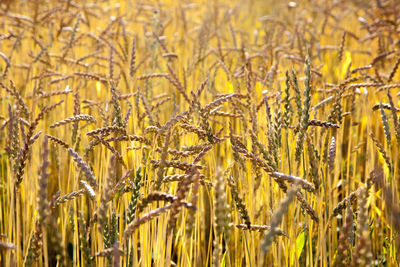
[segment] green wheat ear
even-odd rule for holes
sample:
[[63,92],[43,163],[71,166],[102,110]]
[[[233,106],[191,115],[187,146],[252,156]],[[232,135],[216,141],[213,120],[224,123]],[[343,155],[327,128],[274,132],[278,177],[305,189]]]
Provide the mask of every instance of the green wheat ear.
[[128,224],[132,222],[135,217],[137,204],[139,197],[139,191],[141,187],[142,176],[142,172],[141,168],[137,168],[136,174],[131,184],[132,191],[130,201],[128,205],[127,212],[127,220]]

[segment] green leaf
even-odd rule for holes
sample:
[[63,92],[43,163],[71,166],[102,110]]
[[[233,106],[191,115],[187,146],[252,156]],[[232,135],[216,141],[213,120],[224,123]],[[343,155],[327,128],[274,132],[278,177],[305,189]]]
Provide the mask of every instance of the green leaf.
[[296,239],[296,246],[297,252],[296,250],[297,259],[299,259],[304,247],[306,239],[305,231],[302,231],[298,236]]

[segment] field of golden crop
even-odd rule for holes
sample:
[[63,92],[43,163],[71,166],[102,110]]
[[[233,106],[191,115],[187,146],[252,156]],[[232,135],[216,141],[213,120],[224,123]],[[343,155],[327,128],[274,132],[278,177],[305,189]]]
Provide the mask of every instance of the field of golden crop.
[[399,266],[400,262],[400,92],[400,5],[398,0],[300,0],[296,1],[258,0],[239,1],[227,0],[194,1],[110,0],[2,0],[0,7],[0,266],[288,266]]

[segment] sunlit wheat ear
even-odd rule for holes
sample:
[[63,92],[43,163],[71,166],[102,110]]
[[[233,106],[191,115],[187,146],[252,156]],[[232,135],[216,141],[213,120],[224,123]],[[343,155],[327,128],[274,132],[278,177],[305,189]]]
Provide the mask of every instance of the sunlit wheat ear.
[[195,112],[199,112],[201,108],[200,97],[202,93],[206,87],[209,82],[209,77],[206,77],[206,78],[201,84],[199,88],[196,92],[192,91],[191,92],[192,96],[192,100],[191,104],[189,108],[194,110]]
[[152,73],[148,74],[145,74],[137,77],[137,80],[146,80],[150,79],[157,78],[165,77],[169,75],[168,73]]
[[64,76],[52,79],[50,82],[50,84],[54,84],[61,83],[61,82],[69,80],[73,78],[75,76],[73,75],[64,75]]
[[398,88],[400,88],[400,83],[384,85],[381,83],[366,83],[368,84],[364,84],[368,87],[379,87],[374,91],[377,92]]
[[19,132],[20,132],[18,125],[19,125],[19,114],[18,109],[14,112],[13,112],[11,104],[8,104],[8,111],[9,115],[8,126],[8,137],[7,152],[12,160],[12,164],[13,168],[15,168],[15,164],[18,157],[18,155],[20,148]]
[[235,182],[232,177],[227,178],[228,184],[231,190],[231,194],[233,199],[234,199],[237,209],[241,217],[248,229],[250,229],[251,223],[249,215],[246,207],[243,200],[239,195],[239,193]]
[[[262,154],[264,159],[266,160],[267,164],[273,167],[273,169],[277,169],[276,163],[273,159],[267,148],[261,142],[251,129],[249,131],[252,142],[256,144],[259,150]],[[239,144],[238,140],[234,142],[237,146]]]
[[368,64],[368,65],[358,67],[353,69],[350,73],[350,75],[355,74],[359,72],[360,72],[371,69],[372,67],[372,66]]
[[96,198],[96,194],[94,190],[86,181],[80,180],[80,184],[83,186],[86,191],[86,192],[92,200],[95,200]]
[[201,112],[203,112],[206,114],[210,113],[209,112],[225,102],[227,102],[229,99],[234,98],[238,96],[238,94],[234,93],[232,93],[225,96],[218,98],[211,102],[207,104],[202,108]]
[[[357,199],[357,195],[358,191],[359,190],[350,193],[350,194],[337,204],[337,206],[333,209],[332,213],[331,218],[336,216],[340,214],[344,209],[349,208],[349,205],[350,205],[354,204]],[[350,207],[351,208],[351,205]]]
[[31,145],[38,139],[42,132],[43,131],[40,131],[38,132],[34,135],[31,137],[29,141]]
[[103,127],[105,127],[109,126],[109,116],[107,115],[106,114],[104,110],[101,105],[99,105],[97,106],[103,125]]
[[332,137],[331,142],[329,147],[328,162],[328,166],[331,172],[332,171],[333,171],[335,161],[336,153],[336,141],[335,137]]
[[262,249],[262,250],[264,254],[268,253],[273,242],[278,232],[276,228],[279,226],[282,221],[283,217],[287,212],[290,204],[293,200],[298,189],[296,185],[294,185],[287,191],[285,199],[282,200],[277,208],[271,217],[270,228],[264,236],[263,240]]
[[122,115],[120,101],[118,98],[119,92],[118,94],[116,86],[112,83],[111,85],[110,83],[110,89],[112,98],[111,100],[113,107],[113,115],[114,121],[115,121],[117,126],[123,128],[124,126],[122,120]]
[[391,142],[391,131],[389,125],[388,119],[384,110],[380,104],[380,111],[383,127],[387,143],[390,148]]
[[334,98],[335,101],[331,110],[331,112],[328,117],[328,122],[341,124],[343,116],[342,105],[341,103],[344,90],[345,90],[345,87],[341,87],[337,92]]
[[[238,228],[238,229],[245,230],[260,232],[263,232],[268,231],[272,228],[268,225],[250,225],[250,227],[247,226],[249,225],[243,224],[238,224],[234,226]],[[276,227],[275,230],[277,236],[284,236],[289,237],[287,233],[279,228]]]
[[16,247],[13,243],[9,243],[1,241],[0,242],[0,249],[5,250],[15,250],[16,248]]
[[51,140],[52,142],[57,144],[67,149],[69,148],[69,145],[67,143],[60,139],[56,137],[50,135],[46,135],[50,142]]
[[210,116],[216,117],[220,117],[235,118],[240,118],[240,115],[238,115],[231,113],[222,111],[214,110],[210,112]]
[[136,63],[136,39],[134,36],[132,39],[132,44],[131,55],[129,67],[129,74],[132,79],[135,73]]
[[116,253],[114,250],[114,247],[106,249],[105,249],[101,251],[97,252],[96,252],[95,256],[98,257],[107,257],[112,256],[116,254],[123,255],[123,251],[119,249],[118,248]]
[[54,205],[57,206],[61,204],[65,203],[69,200],[72,200],[77,198],[85,194],[86,193],[86,189],[79,189],[81,190],[74,191],[72,192],[58,197],[55,202]]
[[183,204],[184,200],[188,194],[190,189],[191,184],[199,179],[199,173],[197,167],[193,166],[187,170],[188,175],[190,176],[186,179],[182,180],[178,183],[178,187],[176,192],[176,196],[177,198],[172,202],[171,206],[171,210],[168,222],[168,226],[167,231],[168,233],[172,233],[174,231],[176,224],[177,218]]
[[286,128],[291,124],[292,120],[292,114],[293,112],[292,107],[290,101],[290,87],[291,89],[290,82],[290,78],[289,73],[287,70],[285,73],[286,80],[285,81],[286,88],[285,86],[285,91],[283,101],[284,106],[283,121],[283,127]]
[[94,130],[87,133],[88,136],[92,136],[96,135],[105,136],[109,135],[112,133],[125,134],[125,130],[123,127],[115,126],[104,126],[106,127],[99,128]]
[[7,77],[8,71],[11,65],[9,58],[4,54],[5,53],[0,52],[0,57],[2,57],[2,58],[5,62],[6,63],[6,67],[4,69],[3,73],[0,77],[3,79],[5,79]]
[[49,106],[45,106],[38,114],[34,121],[32,121],[28,129],[28,131],[26,135],[26,139],[23,147],[20,151],[16,165],[16,172],[15,176],[16,182],[16,187],[18,188],[23,178],[24,170],[26,163],[28,155],[28,153],[35,139],[31,139],[34,137],[33,134],[40,121],[41,120],[42,120],[45,114],[46,114],[55,108],[59,105],[65,101],[62,100],[58,102]]
[[172,204],[168,204],[168,205],[155,209],[135,219],[130,223],[127,225],[124,231],[122,241],[125,242],[130,235],[134,233],[134,232],[140,225],[149,221],[157,217],[161,214],[166,212],[171,208]]
[[400,66],[400,57],[397,57],[396,63],[394,65],[391,72],[390,73],[388,80],[388,83],[392,82],[393,79],[397,71],[399,66]]
[[164,77],[174,86],[187,102],[190,104],[191,102],[187,94],[185,89],[181,83],[173,70],[170,66],[171,65],[167,64],[168,72],[169,70],[169,75]]
[[67,95],[73,91],[68,88],[70,87],[65,88],[67,89],[62,90],[58,90],[46,92],[41,93],[38,97],[39,99],[48,98],[55,96],[63,95]]
[[164,134],[169,130],[177,123],[182,120],[188,115],[191,113],[189,111],[185,111],[175,116],[170,118],[159,130],[158,133],[163,135]]
[[294,89],[295,95],[295,97],[297,112],[298,121],[299,125],[302,119],[302,109],[303,111],[301,100],[301,94],[300,89],[298,83],[297,76],[293,68],[292,70],[292,76],[290,81],[292,84],[292,88]]
[[[196,164],[196,163],[200,162],[207,153],[207,152],[213,148],[212,144],[207,146],[206,146],[202,149],[203,150],[199,152],[194,159],[192,164]],[[199,176],[200,178],[200,175]]]
[[207,132],[204,130],[200,128],[193,125],[188,124],[184,123],[180,123],[179,126],[180,127],[185,130],[185,131],[194,133],[198,135],[201,139],[205,140],[207,137]]
[[343,56],[344,49],[345,45],[346,37],[346,31],[344,31],[342,36],[340,45],[339,50],[338,57],[339,63],[342,60]]
[[55,128],[72,122],[83,121],[91,122],[93,123],[97,121],[92,116],[85,114],[81,114],[79,115],[75,115],[53,124],[48,127],[53,128]]
[[318,224],[320,221],[320,219],[318,215],[316,210],[314,210],[310,204],[307,201],[301,192],[300,191],[296,193],[296,197],[301,207],[310,217],[310,218]]
[[92,187],[96,188],[98,187],[97,180],[94,174],[91,169],[85,161],[74,151],[70,148],[68,150],[73,159],[84,173],[86,178],[89,182]]
[[396,52],[396,50],[389,50],[391,51],[384,52],[378,55],[377,57],[373,58],[372,63],[371,61],[370,65],[373,66],[379,62],[380,61],[384,59],[388,56]]
[[168,155],[167,150],[168,152],[168,146],[170,145],[171,131],[169,128],[166,132],[164,143],[163,148],[162,146],[161,158],[159,161],[157,175],[157,179],[155,185],[155,190],[159,190],[161,187],[164,173],[164,169],[167,165],[167,159]]
[[100,82],[105,85],[107,85],[108,84],[107,79],[104,78],[97,75],[93,73],[79,72],[73,72],[74,76],[80,77],[84,79],[91,80],[99,81]]
[[[169,154],[175,158],[173,159],[186,158],[197,153],[193,152],[185,151],[181,151],[173,149],[168,149],[167,152]],[[159,153],[162,153],[162,148],[155,148],[155,151]],[[144,147],[144,149],[151,149],[148,147]]]
[[[61,190],[59,190],[55,192],[51,197],[48,203],[48,205],[50,209],[54,209],[56,206],[57,199],[61,196]],[[49,211],[53,212],[52,210]]]
[[275,178],[281,180],[287,181],[287,182],[300,185],[302,188],[310,192],[313,192],[315,189],[311,183],[306,180],[299,177],[294,176],[281,173],[277,172],[272,172],[270,175]]
[[125,172],[125,173],[116,183],[112,188],[110,194],[112,197],[116,197],[114,196],[125,187],[126,189],[128,181],[128,180],[131,176],[133,171],[133,169],[130,169]]
[[[167,97],[167,98],[162,99],[156,103],[151,106],[149,110],[151,112],[158,109],[160,107],[165,103],[166,103],[172,99],[171,97]],[[145,111],[145,112],[139,115],[139,121],[143,120],[148,114],[147,115],[147,111]]]
[[165,53],[169,54],[169,50],[168,49],[161,38],[153,31],[152,34],[153,36],[156,40],[162,49]]
[[[115,244],[116,246],[114,247],[102,250],[103,251],[96,252],[95,256],[98,257],[107,257],[112,256],[117,257],[122,255],[125,253],[120,249],[118,249],[118,243],[117,241]],[[116,266],[115,264],[112,266]],[[116,247],[117,249],[115,249]]]
[[[141,199],[139,204],[137,206],[138,212],[142,212],[150,203],[157,201],[162,201],[171,203],[177,200],[177,197],[173,195],[161,192],[159,192],[155,191],[150,193]],[[182,206],[184,206],[184,207],[192,210],[196,210],[196,207],[191,204],[191,203],[184,201],[182,201]]]
[[[392,115],[393,126],[396,139],[398,146],[400,146],[400,122],[398,121],[397,114],[397,109],[394,104],[392,97],[388,89],[387,94],[387,96],[390,104],[389,107],[391,111]],[[383,107],[381,103],[380,104],[380,108],[383,109]]]
[[340,128],[340,126],[336,124],[325,121],[323,121],[311,119],[310,121],[309,119],[309,126],[316,126],[326,128]]
[[30,114],[27,105],[25,101],[18,91],[16,89],[12,80],[10,80],[10,82],[11,88],[7,87],[4,83],[0,81],[0,85],[5,91],[16,99],[19,107],[21,110],[21,114],[23,118],[29,118]]
[[392,164],[391,160],[389,156],[384,148],[384,147],[375,136],[373,133],[370,133],[370,137],[373,141],[375,145],[378,149],[378,150],[384,159],[384,160],[387,165],[390,171],[392,168]]
[[129,141],[136,141],[150,146],[151,145],[151,141],[147,138],[142,136],[132,135],[122,135],[124,136],[111,137],[106,139],[105,141],[108,142],[112,142]]
[[126,211],[127,217],[127,223],[129,224],[134,220],[136,215],[137,205],[139,198],[139,193],[141,186],[142,177],[141,173],[141,169],[139,168],[136,172],[135,178],[131,184],[132,188],[132,191],[129,203]]
[[67,44],[66,45],[63,49],[64,49],[64,52],[62,57],[65,58],[67,55],[69,51],[73,45],[76,35],[79,26],[82,19],[80,14],[79,14],[76,19],[75,23],[70,34],[70,37]]
[[157,121],[157,124],[153,117],[151,111],[150,107],[148,106],[147,102],[144,97],[142,93],[141,94],[139,90],[138,92],[140,93],[140,97],[142,102],[145,109],[145,113],[147,116],[151,125],[157,125],[155,126],[160,127],[160,125]]
[[133,107],[132,103],[128,100],[125,100],[125,101],[129,107],[127,111],[123,120],[124,127],[122,128],[124,128],[128,127],[128,123],[132,115],[132,111]]
[[[242,153],[245,158],[252,160],[255,164],[261,168],[266,172],[270,174],[274,173],[274,168],[265,161],[262,160],[252,153],[250,153],[244,148],[233,145],[232,147],[234,151],[239,152],[237,153]],[[272,175],[273,179],[274,177],[275,182],[277,182],[280,188],[285,192],[287,191],[287,186],[285,183],[283,178],[279,175]]]
[[117,150],[101,137],[97,135],[93,136],[103,145],[112,152],[115,157],[119,163],[121,163],[124,168],[127,169],[127,166],[122,156]]
[[109,75],[110,83],[113,83],[114,81],[114,49],[111,45],[110,47],[109,54]]
[[228,100],[230,101],[229,102],[232,106],[233,110],[237,115],[238,113],[239,118],[243,119],[241,120],[245,130],[247,128],[246,117],[244,112],[237,102],[235,101],[239,101],[232,98]]
[[310,63],[309,59],[306,59],[305,72],[306,78],[304,83],[305,87],[304,92],[304,97],[303,108],[301,114],[302,115],[300,125],[300,131],[299,131],[296,143],[295,154],[295,158],[298,163],[300,162],[301,156],[303,151],[305,134],[309,125],[309,113],[311,98],[311,78]]

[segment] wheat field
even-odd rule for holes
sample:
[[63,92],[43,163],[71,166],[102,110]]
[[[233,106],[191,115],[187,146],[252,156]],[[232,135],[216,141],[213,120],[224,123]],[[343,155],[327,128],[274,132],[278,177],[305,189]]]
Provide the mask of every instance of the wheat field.
[[301,0],[295,1],[253,0],[243,1],[221,0],[200,1],[104,0],[2,0],[0,7],[0,266],[349,266],[400,266],[400,207],[399,200],[400,166],[400,6],[398,0]]

